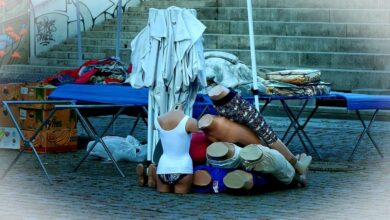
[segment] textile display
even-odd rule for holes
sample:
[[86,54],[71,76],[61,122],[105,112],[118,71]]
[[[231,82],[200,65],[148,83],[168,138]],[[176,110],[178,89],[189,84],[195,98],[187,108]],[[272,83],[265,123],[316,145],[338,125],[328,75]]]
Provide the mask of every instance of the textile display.
[[44,83],[48,83],[57,86],[70,83],[85,84],[120,84],[124,82],[127,77],[127,70],[124,65],[116,58],[113,57],[99,60],[88,60],[77,69],[63,70],[56,74],[44,80]]
[[267,80],[264,82],[265,88],[265,95],[291,96],[312,96],[325,95],[330,93],[331,88],[331,84],[322,82],[316,83],[310,83],[303,85],[295,85],[287,83],[276,81]]
[[272,72],[266,73],[266,79],[269,80],[273,80],[292,84],[299,85],[316,82],[320,82],[321,72],[318,70],[314,70],[310,69],[306,70],[302,69],[302,70],[298,69],[296,70],[287,70]]

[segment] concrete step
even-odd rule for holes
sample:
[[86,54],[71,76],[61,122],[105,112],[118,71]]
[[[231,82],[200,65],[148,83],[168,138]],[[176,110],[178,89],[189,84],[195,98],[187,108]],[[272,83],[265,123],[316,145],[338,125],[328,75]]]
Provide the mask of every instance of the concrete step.
[[[87,45],[94,45],[98,47],[111,47],[116,45],[116,34],[115,32],[106,32],[104,31],[100,32],[96,31],[95,33],[90,32],[82,37],[81,40],[82,46]],[[122,33],[121,34],[120,45],[124,47],[129,47],[131,40],[140,32],[124,32]],[[62,45],[77,45],[77,39],[75,38],[69,38],[65,41],[64,41]],[[57,49],[57,46],[52,47]]]
[[[90,31],[88,32],[84,32],[82,35],[82,39],[86,38],[89,39],[95,39],[96,41],[96,43],[101,43],[99,44],[104,45],[109,44],[116,40],[116,31]],[[126,39],[132,39],[140,32],[121,32],[120,36],[121,40],[122,41],[126,41]],[[74,38],[72,38],[65,41],[66,43],[71,42],[72,42],[76,39]]]
[[[344,23],[332,23],[326,22],[322,23],[310,22],[261,22],[257,21],[259,22],[254,22],[254,32],[257,34],[267,35],[266,34],[272,35],[293,36],[307,36],[348,37],[352,38],[356,37],[369,38],[390,38],[390,24],[372,24],[364,23],[360,24]],[[229,26],[229,32],[233,31],[238,34],[241,33],[248,34],[248,22],[231,22]]]
[[[257,65],[262,66],[278,66],[282,67],[287,66],[297,66],[309,68],[324,69],[340,69],[363,70],[361,71],[370,70],[386,71],[390,70],[390,55],[388,54],[381,55],[371,54],[345,53],[333,53],[312,52],[290,51],[257,50],[256,55]],[[250,54],[249,50],[239,50],[219,49],[219,50],[232,53],[239,57],[245,64],[250,64]]]
[[[336,52],[363,53],[388,54],[390,51],[390,39],[358,38],[332,37],[311,37],[289,36],[255,35],[255,41],[256,49],[261,50],[299,51],[316,52]],[[208,49],[245,49],[249,48],[249,36],[241,34],[204,34],[204,47]],[[113,52],[113,47],[115,49],[116,39],[106,39],[116,33],[115,32],[103,32],[89,33],[95,37],[103,34],[103,35],[100,41],[95,38],[83,38],[82,40],[83,50],[90,52],[101,52],[106,53]],[[77,39],[68,39],[65,44],[55,46],[50,50],[55,51],[77,51]],[[125,35],[132,37],[120,42],[121,50],[126,50],[130,48],[130,42],[137,33],[135,31]]]
[[[149,7],[141,7],[137,8],[132,8],[125,12],[122,21],[124,23],[126,23],[130,21],[134,18],[141,19],[147,19],[149,14]],[[219,8],[217,7],[202,7],[198,8],[193,8],[196,9],[196,17],[199,19],[209,19],[207,20],[213,19],[213,20],[217,19],[218,12]]]
[[[36,58],[40,59],[42,58],[47,59],[58,59],[59,61],[66,60],[77,60],[77,52],[69,52],[53,51],[49,51],[51,52],[46,52],[41,54]],[[82,55],[82,59],[84,60],[99,59],[103,59],[103,58],[115,56],[115,49],[113,49],[112,48],[113,52],[105,53],[83,53]],[[130,63],[130,58],[131,54],[129,50],[125,52],[121,51],[120,55],[120,59],[126,64]],[[59,65],[68,66],[67,62],[60,62],[56,63],[50,62],[55,65]],[[45,62],[41,64],[45,65]],[[51,65],[49,62],[47,65]]]
[[[38,58],[44,58],[63,59],[78,59],[78,53],[76,52],[69,52],[53,51],[49,51],[47,52],[46,52],[39,54]],[[107,56],[106,55],[105,53],[104,53],[82,52],[82,59],[86,60],[95,59],[101,59]]]
[[[62,52],[55,52],[56,53],[51,56],[51,54],[50,53],[45,55],[44,56],[35,58],[30,61],[30,64],[42,66],[63,66],[70,67],[67,69],[72,69],[77,68],[81,65],[78,64],[78,59],[76,58],[63,59],[59,58],[54,58],[53,56],[60,56],[57,54]],[[126,66],[130,64],[130,59],[131,55],[129,54],[122,54],[121,53],[120,58],[122,62]],[[112,56],[113,55],[109,55],[105,56],[98,56],[86,59],[87,58],[83,58],[82,63],[83,63],[88,60],[95,59],[101,59]],[[71,56],[73,56],[78,53],[71,53]]]
[[[266,0],[252,0],[252,7],[263,8],[267,7],[274,8],[319,8],[342,9],[390,9],[390,1],[383,0],[379,1],[355,0],[342,1],[338,0],[277,0],[272,0],[274,1]],[[223,7],[247,7],[247,0],[222,0],[218,2],[218,6]]]
[[166,8],[172,6],[182,7],[186,8],[203,7],[215,7],[219,4],[217,4],[217,0],[197,0],[193,1],[189,0],[163,0],[165,1],[157,0],[153,0],[149,1],[143,1],[141,5],[144,7],[164,8]]
[[64,69],[69,69],[68,67],[64,66],[54,66],[28,65],[2,65],[0,68],[0,82],[2,83],[21,82],[19,83],[26,82],[32,82],[41,81],[49,76],[50,76]]
[[[356,37],[365,38],[390,38],[390,24],[350,23],[309,22],[291,22],[269,21],[254,21],[253,24],[255,34],[262,35],[302,36],[339,37],[348,37],[352,38]],[[248,21],[212,20],[200,20],[206,27],[206,33],[229,34],[248,34]],[[135,19],[126,23],[122,23],[122,31],[139,32],[147,23],[147,19]],[[93,30],[100,31],[116,31],[116,21],[109,21],[100,26],[96,26]]]
[[[142,23],[138,24],[132,24],[134,23],[126,24],[122,24],[120,28],[121,31],[128,32],[139,32],[147,25],[147,21],[143,19]],[[117,30],[117,26],[115,22],[114,24],[105,24],[99,25],[93,28],[91,31],[115,31]]]
[[[114,41],[112,45],[96,46],[92,45],[94,44],[88,44],[84,43],[82,47],[82,50],[91,53],[104,53],[107,55],[111,54],[115,56],[116,50],[115,43]],[[66,44],[59,46],[55,46],[49,51],[47,52],[76,52],[78,51],[77,44]],[[123,54],[130,54],[130,48],[126,48],[122,47],[120,49],[120,53]]]
[[[76,59],[67,59],[49,58],[38,58],[40,57],[32,59],[31,58],[30,64],[34,65],[43,66],[63,66],[70,67],[67,69],[74,69],[79,67],[78,60]],[[84,63],[87,60],[83,60]]]
[[[253,8],[253,20],[258,21],[274,21],[297,22],[319,22],[342,23],[384,23],[388,24],[390,20],[390,16],[389,9],[344,9],[310,8]],[[218,20],[247,20],[247,8],[243,7],[240,8],[236,7],[225,7],[221,8],[218,8]]]
[[[389,24],[390,18],[390,9],[340,9],[318,8],[253,8],[253,21],[273,21],[296,22],[319,22],[342,23],[374,23]],[[241,21],[245,21],[248,19],[247,14],[247,7],[206,7],[206,8],[197,8],[197,18],[201,20],[222,20]],[[140,8],[138,9],[132,9],[126,13],[123,19],[123,23],[126,23],[136,16],[139,19],[148,19],[148,8]]]
[[[277,36],[265,35],[255,35],[255,45],[257,50],[293,51],[310,52],[327,52],[350,53],[369,53],[378,55],[383,54],[389,54],[390,50],[390,39],[355,38],[324,37]],[[205,48],[212,49],[212,48],[221,49],[249,49],[249,36],[246,35],[204,34],[205,41],[204,42]]]

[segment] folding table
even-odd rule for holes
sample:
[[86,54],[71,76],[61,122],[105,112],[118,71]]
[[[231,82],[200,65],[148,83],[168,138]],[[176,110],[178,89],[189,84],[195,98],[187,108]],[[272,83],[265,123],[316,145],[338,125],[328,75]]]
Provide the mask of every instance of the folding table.
[[[32,142],[37,135],[48,122],[50,118],[54,115],[55,111],[62,109],[74,109],[78,116],[81,124],[88,134],[94,141],[92,146],[74,169],[76,171],[94,148],[98,142],[100,142],[122,177],[124,175],[102,139],[103,136],[119,116],[121,114],[133,115],[137,117],[130,132],[131,135],[135,129],[137,124],[141,118],[146,125],[148,98],[148,89],[135,89],[129,86],[121,85],[96,85],[74,84],[67,84],[58,87],[53,91],[49,97],[52,100],[42,101],[3,101],[4,105],[7,109],[23,141],[24,147],[31,148],[49,182],[53,183]],[[10,110],[9,105],[26,104],[46,104],[54,104],[54,108],[50,112],[47,119],[43,121],[41,126],[35,131],[33,136],[28,141],[23,135],[16,119]],[[106,115],[114,115],[100,134],[98,133],[86,116],[97,115],[102,115],[100,111]],[[193,108],[199,109],[204,106],[210,105],[212,101],[200,95]],[[25,149],[22,149],[3,174],[1,178],[2,180],[17,161]]]
[[[319,102],[333,99],[340,99],[346,101],[343,103],[348,110],[354,110],[363,127],[363,129],[358,138],[355,144],[352,152],[348,159],[348,160],[352,160],[353,156],[357,149],[361,141],[365,134],[366,134],[377,151],[380,156],[383,157],[383,154],[370,133],[370,130],[379,110],[390,110],[390,95],[375,95],[359,94],[351,93],[335,92],[331,92],[329,97],[319,98],[318,100]],[[373,110],[373,112],[369,119],[368,124],[366,124],[360,113],[361,110]]]
[[[306,133],[305,128],[320,106],[323,106],[326,101],[335,102],[331,105],[348,109],[346,110],[354,110],[360,122],[362,123],[363,129],[357,139],[352,152],[348,159],[351,160],[361,141],[366,134],[382,158],[383,154],[370,133],[370,130],[377,114],[381,110],[390,110],[390,95],[371,95],[336,92],[330,92],[330,94],[315,96],[287,96],[265,95],[259,95],[259,99],[265,101],[264,105],[261,107],[260,112],[263,112],[272,101],[281,101],[283,109],[286,113],[291,123],[283,135],[282,140],[285,141],[292,128],[294,130],[285,143],[288,145],[292,140],[295,135],[297,135],[305,150],[308,151],[307,145],[311,147],[318,158],[322,159],[321,155],[319,154],[307,133]],[[206,96],[202,96],[200,101],[204,104],[197,106],[203,109],[197,109],[197,116],[200,118],[204,113],[217,114],[213,107],[210,98]],[[286,100],[303,100],[303,103],[295,115],[291,109]],[[372,110],[374,111],[370,118],[368,123],[365,123],[361,115],[361,110]],[[302,114],[306,108],[310,113],[302,123],[300,121]],[[310,100],[316,100],[315,105],[310,110],[307,105]],[[253,97],[242,97],[246,100],[253,103]]]
[[[120,114],[125,113],[127,109],[137,108],[136,114],[137,118],[131,130],[133,132],[138,122],[139,118],[142,118],[146,124],[144,117],[147,112],[146,108],[147,104],[147,97],[148,91],[145,89],[135,89],[129,86],[109,85],[84,85],[69,84],[57,87],[48,98],[56,100],[36,101],[3,101],[4,105],[10,116],[23,142],[23,146],[18,154],[1,177],[2,180],[17,161],[26,148],[31,148],[50,184],[52,184],[52,181],[34,146],[33,141],[38,134],[48,122],[57,110],[64,109],[72,109],[76,112],[81,124],[88,134],[95,141],[82,159],[74,169],[76,171],[94,148],[99,141],[113,162],[115,167],[121,176],[125,176],[119,167],[116,161],[113,157],[107,146],[102,139],[103,136],[119,116]],[[43,120],[42,124],[35,130],[31,138],[27,140],[23,134],[17,120],[10,109],[9,105],[18,105],[21,104],[53,104],[54,108],[50,110],[47,118]],[[86,111],[91,114],[91,110],[104,109],[105,114],[111,114],[114,112],[113,116],[101,133],[99,134],[85,115]]]
[[[306,132],[305,128],[310,121],[313,116],[316,112],[319,106],[317,104],[312,108],[308,108],[307,104],[308,104],[310,100],[315,100],[321,98],[323,99],[328,98],[332,98],[336,95],[328,95],[306,96],[291,96],[285,95],[287,96],[273,95],[259,95],[259,99],[265,101],[264,105],[261,107],[260,112],[262,113],[272,101],[280,101],[284,110],[290,121],[290,123],[281,140],[284,141],[287,146],[290,144],[295,135],[298,135],[300,141],[306,152],[310,151],[307,146],[307,144],[311,148],[319,159],[322,159],[320,154],[319,154],[310,138]],[[287,102],[289,100],[302,100],[303,104],[299,108],[298,112],[294,114],[291,108]],[[309,111],[309,115],[304,119],[303,123],[299,122],[305,109]],[[291,129],[294,129],[287,141],[285,141],[289,134]]]
[[[375,118],[379,110],[390,109],[390,96],[382,95],[372,95],[336,92],[330,92],[330,94],[314,96],[276,96],[260,95],[258,99],[265,100],[265,102],[260,111],[263,112],[270,102],[274,100],[279,100],[282,104],[283,108],[291,122],[284,134],[282,140],[284,141],[292,128],[294,129],[293,133],[285,143],[287,146],[295,135],[297,135],[306,151],[308,150],[304,140],[305,139],[316,155],[320,159],[322,159],[320,155],[304,129],[324,101],[338,100],[338,107],[345,107],[349,110],[354,110],[363,127],[363,129],[358,138],[348,159],[351,160],[365,134],[367,135],[381,157],[383,157],[383,154],[370,133],[370,129],[375,120]],[[294,114],[286,102],[288,100],[304,100],[304,101],[297,114]],[[300,123],[299,120],[304,109],[307,109],[307,102],[314,99],[316,101],[315,106],[309,111],[309,115],[303,123]],[[361,110],[372,110],[374,111],[369,120],[368,124],[365,123],[361,115]]]

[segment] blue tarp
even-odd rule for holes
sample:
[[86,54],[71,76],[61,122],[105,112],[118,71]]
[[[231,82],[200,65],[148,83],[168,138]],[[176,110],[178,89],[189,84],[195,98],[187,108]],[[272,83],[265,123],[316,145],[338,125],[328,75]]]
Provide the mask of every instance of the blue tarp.
[[356,110],[375,109],[390,109],[390,96],[386,95],[371,95],[363,94],[349,93],[335,92],[331,92],[331,95],[335,95],[339,98],[345,99],[347,103],[347,109],[352,110]]
[[77,84],[66,84],[56,88],[50,95],[48,99],[73,100],[83,102],[96,103],[125,105],[144,106],[148,106],[148,89],[136,89],[129,86],[117,85],[99,85]]
[[[66,85],[59,86],[50,94],[49,99],[64,100],[75,100],[78,102],[97,103],[106,104],[129,105],[132,106],[148,106],[148,88],[136,89],[132,87],[123,85],[99,85],[77,84],[64,84]],[[212,114],[217,114],[215,110],[213,109],[211,100],[207,95],[203,95],[199,94],[196,99],[196,103],[193,107],[193,117],[197,119],[207,106],[207,113]]]

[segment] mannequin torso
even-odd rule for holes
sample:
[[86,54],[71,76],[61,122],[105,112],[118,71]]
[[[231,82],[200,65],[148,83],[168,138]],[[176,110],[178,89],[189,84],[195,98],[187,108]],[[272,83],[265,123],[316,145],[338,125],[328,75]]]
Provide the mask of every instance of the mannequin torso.
[[157,168],[157,190],[161,192],[170,192],[172,186],[175,193],[186,193],[190,191],[192,180],[192,174],[193,170],[192,165],[192,161],[189,155],[189,148],[191,136],[191,132],[198,131],[196,120],[185,115],[181,108],[179,106],[157,118],[156,127],[159,131],[163,150],[163,153],[159,161]]
[[199,121],[199,128],[205,132],[210,141],[215,142],[223,142],[236,143],[245,146],[249,144],[260,144],[261,142],[257,136],[252,130],[245,126],[227,119],[223,117],[206,114]]

